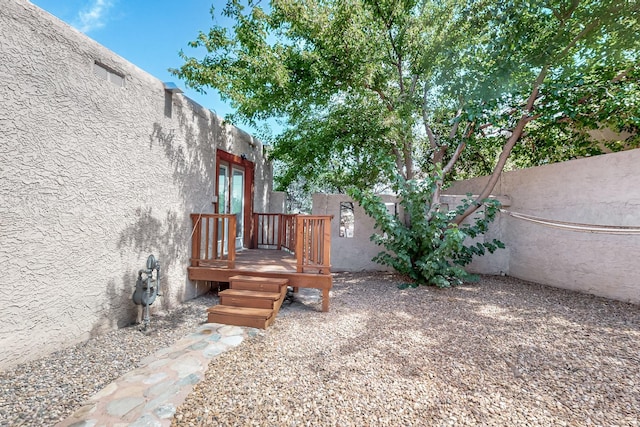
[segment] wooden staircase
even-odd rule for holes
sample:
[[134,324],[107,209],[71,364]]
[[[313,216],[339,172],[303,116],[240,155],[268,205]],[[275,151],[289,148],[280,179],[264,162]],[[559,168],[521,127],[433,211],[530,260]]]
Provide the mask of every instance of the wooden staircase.
[[230,288],[219,293],[220,304],[208,308],[208,322],[265,329],[273,323],[285,297],[287,292],[288,279],[272,278],[266,278],[238,275],[229,278]]

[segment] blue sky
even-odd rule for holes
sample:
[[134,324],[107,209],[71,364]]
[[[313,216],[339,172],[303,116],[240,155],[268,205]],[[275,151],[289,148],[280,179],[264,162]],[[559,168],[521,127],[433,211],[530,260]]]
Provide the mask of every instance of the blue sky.
[[[183,63],[177,53],[182,49],[189,55],[196,55],[196,51],[188,47],[187,43],[195,39],[200,31],[208,31],[213,22],[209,12],[212,4],[220,11],[225,2],[221,0],[97,0],[31,0],[31,2],[81,31],[96,41],[162,81],[173,81],[192,99],[223,117],[232,111],[231,107],[221,101],[216,91],[212,89],[203,95],[185,87],[184,83],[168,72],[168,68],[177,68]],[[245,126],[240,126],[251,132],[253,130]],[[227,23],[217,22],[222,25]]]

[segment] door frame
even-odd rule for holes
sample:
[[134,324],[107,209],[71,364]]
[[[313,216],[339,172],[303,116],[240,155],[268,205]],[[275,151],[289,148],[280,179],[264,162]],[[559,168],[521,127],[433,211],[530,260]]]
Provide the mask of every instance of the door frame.
[[249,249],[252,241],[253,227],[252,221],[253,215],[254,176],[255,164],[244,157],[246,156],[238,156],[217,148],[216,152],[215,189],[216,202],[214,204],[214,211],[217,213],[219,209],[220,198],[218,193],[219,189],[219,183],[220,163],[223,162],[229,164],[229,171],[232,176],[233,166],[244,168],[244,208],[243,219],[244,225],[243,246]]

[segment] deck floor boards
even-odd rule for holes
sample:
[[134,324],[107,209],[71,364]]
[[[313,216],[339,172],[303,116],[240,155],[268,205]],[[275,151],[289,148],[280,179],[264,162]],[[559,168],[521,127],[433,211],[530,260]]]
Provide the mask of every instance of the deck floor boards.
[[[246,249],[236,252],[234,269],[250,272],[280,272],[284,273],[291,272],[296,272],[296,260],[294,255],[281,250],[257,249]],[[200,261],[200,266],[205,267],[226,268],[227,264],[227,260],[208,262]]]

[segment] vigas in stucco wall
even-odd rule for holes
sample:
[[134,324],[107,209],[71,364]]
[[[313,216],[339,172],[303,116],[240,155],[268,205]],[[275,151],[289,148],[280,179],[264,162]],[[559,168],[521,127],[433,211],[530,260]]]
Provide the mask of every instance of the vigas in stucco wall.
[[160,260],[163,274],[163,295],[154,302],[154,310],[165,309],[208,290],[204,284],[189,283],[185,273],[190,255],[190,212],[213,212],[216,147],[246,157],[256,163],[254,210],[267,211],[271,186],[271,166],[265,161],[261,143],[238,129],[223,125],[218,117],[182,95],[165,93],[163,83],[25,0],[5,1],[0,9],[0,267],[0,369],[41,356],[116,327],[126,326],[135,320],[137,310],[131,299],[138,269],[143,268],[150,252]]

